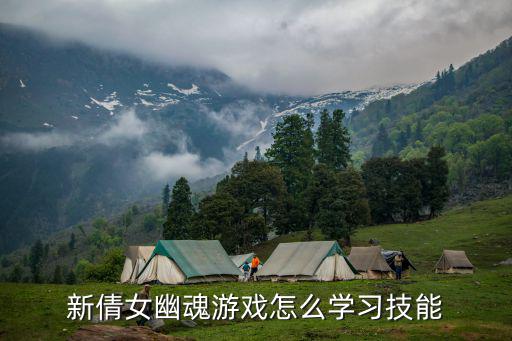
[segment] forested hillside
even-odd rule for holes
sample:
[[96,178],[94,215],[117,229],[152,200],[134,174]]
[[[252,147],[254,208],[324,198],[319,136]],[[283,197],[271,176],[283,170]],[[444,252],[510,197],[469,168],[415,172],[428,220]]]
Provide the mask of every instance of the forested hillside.
[[433,81],[422,86],[410,94],[396,96],[388,100],[373,102],[366,109],[354,113],[350,123],[357,161],[373,156],[392,155],[396,154],[405,159],[426,155],[429,147],[437,145],[442,146],[446,149],[450,172],[449,178],[453,194],[461,193],[478,184],[489,182],[501,182],[510,180],[512,173],[512,39],[508,39],[495,48],[477,57],[455,70],[452,65],[437,74]]

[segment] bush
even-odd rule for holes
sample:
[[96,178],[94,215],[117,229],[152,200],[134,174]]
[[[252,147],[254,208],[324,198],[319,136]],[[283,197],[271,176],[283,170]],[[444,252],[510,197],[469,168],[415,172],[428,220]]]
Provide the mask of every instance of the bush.
[[155,230],[158,224],[158,219],[156,215],[151,213],[146,215],[145,214],[143,224],[145,231],[151,231]]
[[[119,280],[123,267],[125,259],[124,253],[121,248],[114,248],[109,250],[106,254],[102,259],[100,263],[96,264],[89,264],[91,263],[85,265],[84,278],[85,281],[108,282],[116,282]],[[81,260],[77,266],[77,268],[82,262]]]

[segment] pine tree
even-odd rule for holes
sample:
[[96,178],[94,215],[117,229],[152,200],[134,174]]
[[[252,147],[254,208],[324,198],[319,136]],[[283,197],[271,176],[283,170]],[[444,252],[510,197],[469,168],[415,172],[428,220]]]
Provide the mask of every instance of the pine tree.
[[257,161],[262,161],[264,160],[261,154],[261,151],[259,146],[256,146],[255,151],[256,151],[254,160]]
[[282,122],[277,123],[275,134],[273,134],[274,142],[271,147],[267,150],[266,155],[270,163],[277,166],[282,172],[289,193],[293,195],[300,193],[306,188],[311,175],[311,170],[315,162],[314,155],[314,147],[313,134],[311,130],[311,120],[302,118],[300,115],[294,114],[285,117]]
[[446,91],[449,93],[454,91],[455,89],[455,77],[453,64],[450,64],[445,76],[446,78],[445,83],[446,81]]
[[73,270],[70,270],[67,274],[65,279],[65,283],[69,285],[76,284],[76,276]]
[[372,147],[372,157],[380,157],[384,155],[391,149],[392,145],[392,144],[388,136],[386,129],[383,124],[380,124],[378,133]]
[[169,184],[166,184],[162,191],[162,210],[165,212],[167,212],[169,206],[170,196],[170,189]]
[[448,176],[448,165],[446,160],[443,159],[446,153],[443,147],[432,147],[427,155],[426,164],[426,169],[428,181],[426,187],[427,187],[426,192],[427,200],[430,205],[431,211],[431,216],[434,217],[438,215],[443,208],[449,197]]
[[327,111],[328,110],[323,110],[320,116],[320,123],[316,135],[316,141],[318,153],[318,162],[327,165],[331,164],[331,158],[333,153],[332,132],[332,128],[331,119]]
[[17,283],[22,281],[23,274],[23,270],[21,266],[18,264],[16,264],[9,275],[8,280],[10,282]]
[[171,200],[169,206],[167,220],[164,224],[164,233],[163,235],[164,239],[185,239],[188,237],[193,211],[193,207],[191,201],[191,191],[187,180],[183,176],[177,180],[172,190]]
[[32,275],[32,279],[34,283],[41,283],[42,280],[41,275],[41,268],[42,266],[44,253],[42,240],[38,239],[32,247],[30,251],[29,258],[29,263]]
[[53,276],[52,281],[53,284],[59,284],[63,283],[62,273],[62,269],[60,265],[56,265]]
[[414,137],[415,141],[421,141],[423,140],[422,127],[421,120],[418,120],[416,124],[415,132]]
[[333,169],[337,170],[341,170],[346,169],[351,160],[350,149],[350,135],[347,128],[345,127],[343,122],[345,115],[342,110],[336,110],[333,112],[332,125],[332,138],[333,150],[332,165]]
[[75,234],[72,232],[70,236],[70,239],[68,243],[68,246],[70,250],[74,250],[75,249],[76,239]]

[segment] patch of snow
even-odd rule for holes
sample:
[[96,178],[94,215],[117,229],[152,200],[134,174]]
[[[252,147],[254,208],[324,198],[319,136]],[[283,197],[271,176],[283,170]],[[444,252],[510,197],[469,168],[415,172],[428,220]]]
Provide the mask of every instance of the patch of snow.
[[72,115],[71,116],[72,118],[76,120],[80,119],[79,118],[78,116]]
[[192,84],[192,87],[189,89],[183,89],[179,88],[173,84],[172,83],[168,83],[167,86],[173,89],[173,90],[182,94],[185,95],[199,94],[200,93],[198,85]]
[[52,128],[55,126],[47,122],[45,122],[44,121],[43,126],[47,127]]
[[85,108],[90,109],[91,109],[91,106],[88,105],[84,105]]
[[236,148],[237,151],[239,151],[247,145],[252,142],[256,140],[257,137],[253,137],[255,138],[252,138],[244,142],[238,146]]
[[144,83],[143,86],[147,88],[149,87],[149,84],[148,83]]
[[142,98],[139,98],[140,101],[142,105],[149,107],[154,107],[153,109],[154,111],[159,110],[169,105],[171,105],[179,103],[179,100],[166,97],[162,95],[161,95],[157,98],[162,102],[156,103],[154,103],[146,100]]
[[220,97],[222,97],[222,95],[216,90],[213,91]]
[[25,88],[26,86],[22,80],[20,79],[19,78],[20,86],[21,88]]
[[141,103],[145,106],[154,106],[155,104],[146,100],[142,98],[139,99]]
[[408,94],[423,84],[403,85],[398,85],[386,88],[374,88],[356,91],[345,91],[317,96],[298,101],[290,101],[286,110],[279,111],[274,107],[275,117],[280,117],[286,115],[311,111],[316,112],[328,106],[335,106],[342,103],[347,100],[356,100],[360,102],[348,111],[349,113],[355,110],[362,110],[370,103],[379,100],[391,98],[399,94]]
[[148,90],[136,90],[136,95],[143,96],[155,96],[155,94],[153,94],[151,89],[146,89]]
[[261,129],[256,133],[254,137],[244,142],[237,147],[236,148],[237,151],[241,150],[243,148],[250,143],[254,141],[262,134],[266,131],[266,127],[267,127],[270,116],[263,121],[260,121],[260,123]]
[[104,108],[109,111],[114,111],[116,106],[122,106],[122,104],[117,98],[117,93],[114,91],[109,95],[102,101],[96,99],[92,97],[90,97],[91,101],[91,103],[93,103]]

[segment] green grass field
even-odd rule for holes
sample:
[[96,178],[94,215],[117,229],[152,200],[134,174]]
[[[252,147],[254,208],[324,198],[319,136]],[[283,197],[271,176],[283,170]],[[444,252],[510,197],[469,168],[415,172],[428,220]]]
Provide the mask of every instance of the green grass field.
[[[512,339],[512,266],[493,266],[497,262],[512,257],[512,197],[473,204],[469,207],[451,210],[435,220],[420,223],[377,226],[360,229],[353,238],[354,245],[366,245],[370,238],[377,238],[385,249],[403,249],[419,270],[402,282],[358,280],[346,282],[316,283],[312,282],[292,283],[223,283],[204,285],[174,286],[153,286],[152,295],[172,293],[182,296],[201,293],[208,296],[233,293],[238,296],[252,295],[258,293],[269,299],[276,293],[296,296],[297,307],[310,293],[321,299],[320,307],[326,316],[325,320],[311,319],[252,321],[199,321],[197,328],[188,328],[175,321],[167,322],[165,333],[203,340],[213,339],[254,340],[270,339],[275,340],[368,339],[423,339],[436,337],[454,339]],[[0,339],[65,339],[84,322],[67,321],[67,296],[73,293],[98,295],[102,293],[121,292],[127,297],[139,290],[139,286],[114,284],[52,285],[13,284],[0,284]],[[415,297],[422,293],[433,293],[441,296],[443,301],[443,319],[436,321],[388,321],[385,317],[380,320],[371,320],[365,316],[349,316],[344,320],[338,321],[326,312],[330,309],[329,298],[333,294],[381,294],[385,297],[391,293],[398,294],[402,292]],[[474,275],[436,275],[431,271],[443,248],[465,250],[477,269]],[[301,232],[270,241],[258,247],[257,252],[265,259],[278,242],[300,240],[304,237]],[[355,312],[363,310],[362,303],[356,303]],[[115,322],[121,325],[135,325],[130,321]],[[321,238],[319,233],[315,231],[315,238]],[[296,310],[300,316],[301,309]]]

